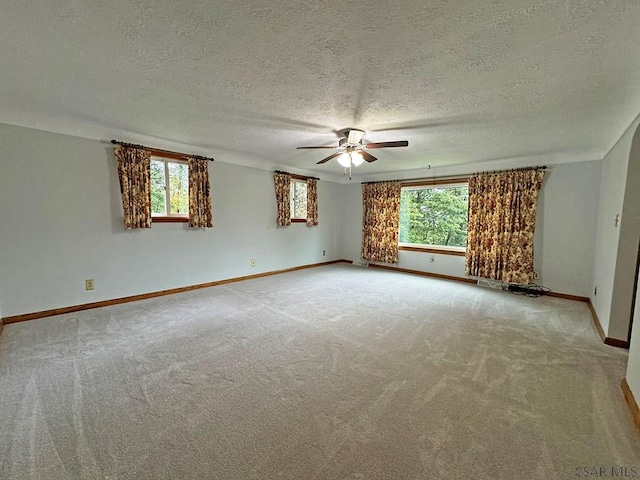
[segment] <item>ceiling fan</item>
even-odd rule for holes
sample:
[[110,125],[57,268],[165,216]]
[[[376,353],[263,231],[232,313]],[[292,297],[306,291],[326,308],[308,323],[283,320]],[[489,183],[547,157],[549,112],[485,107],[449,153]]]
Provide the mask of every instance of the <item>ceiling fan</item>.
[[339,140],[338,146],[319,146],[297,147],[297,149],[333,149],[338,151],[317,162],[317,164],[323,164],[335,158],[341,166],[348,168],[362,164],[365,161],[370,163],[378,159],[366,151],[366,150],[381,148],[400,147],[404,147],[408,146],[408,141],[396,141],[371,143],[363,144],[362,141],[364,135],[364,131],[356,129],[345,130],[344,137]]

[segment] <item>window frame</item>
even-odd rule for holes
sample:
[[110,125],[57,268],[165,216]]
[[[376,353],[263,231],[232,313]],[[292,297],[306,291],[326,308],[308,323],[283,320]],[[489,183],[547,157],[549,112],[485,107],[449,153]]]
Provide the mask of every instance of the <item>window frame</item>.
[[[441,245],[435,245],[417,244],[406,242],[400,242],[398,237],[398,249],[402,251],[408,251],[426,253],[432,253],[457,256],[466,256],[466,246],[462,247]],[[454,187],[464,186],[468,188],[469,180],[468,176],[458,178],[425,180],[427,181],[405,182],[401,183],[401,190],[406,189]]]
[[[293,197],[291,195],[292,191],[295,191],[294,182],[301,183],[307,185],[307,177],[296,175],[291,174],[290,182],[290,204],[293,200]],[[307,219],[307,215],[305,213],[305,217],[293,217],[295,209],[296,208],[292,208],[290,214],[290,221],[293,223],[306,223]],[[306,212],[306,205],[307,200],[305,196],[305,212]]]
[[187,165],[187,173],[188,171],[188,161],[182,157],[172,156],[156,155],[152,154],[150,160],[153,161],[163,161],[164,165],[165,195],[165,206],[166,214],[157,214],[151,213],[152,222],[161,223],[185,223],[189,222],[189,213],[183,214],[174,214],[170,213],[170,207],[169,190],[165,187],[168,185],[169,175],[169,168],[168,163],[175,163]]

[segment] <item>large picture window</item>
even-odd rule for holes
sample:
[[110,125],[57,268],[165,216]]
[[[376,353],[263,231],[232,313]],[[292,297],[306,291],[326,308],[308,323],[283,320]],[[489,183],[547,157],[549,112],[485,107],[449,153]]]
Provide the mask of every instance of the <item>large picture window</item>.
[[454,252],[464,252],[467,241],[468,187],[467,183],[415,186],[406,186],[401,188],[399,240],[400,247],[416,247],[426,249],[448,250]]
[[156,157],[152,157],[150,162],[151,178],[151,199],[152,221],[172,220],[177,221],[188,221],[189,215],[189,170],[187,162]]

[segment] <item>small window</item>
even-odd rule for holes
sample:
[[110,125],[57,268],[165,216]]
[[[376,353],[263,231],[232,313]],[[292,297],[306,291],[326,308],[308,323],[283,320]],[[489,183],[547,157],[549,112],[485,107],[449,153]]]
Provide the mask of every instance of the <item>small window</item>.
[[152,157],[151,162],[151,195],[152,221],[188,221],[189,214],[188,171],[188,166],[187,162],[156,157]]
[[467,239],[468,191],[468,183],[439,185],[403,187],[401,193],[399,241],[401,247],[414,247],[455,252],[465,252]]
[[290,208],[292,221],[306,221],[307,213],[307,184],[305,180],[303,180],[292,178],[290,185]]

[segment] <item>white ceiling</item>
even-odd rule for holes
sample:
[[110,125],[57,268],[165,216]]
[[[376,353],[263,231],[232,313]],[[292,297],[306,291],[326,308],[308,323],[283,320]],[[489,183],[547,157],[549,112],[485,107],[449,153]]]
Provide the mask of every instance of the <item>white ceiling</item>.
[[316,173],[341,172],[337,163],[314,164],[331,151],[300,151],[295,146],[335,144],[337,130],[353,127],[366,130],[365,141],[409,140],[409,147],[374,151],[380,161],[358,167],[357,173],[372,174],[518,158],[541,162],[601,159],[640,111],[640,1],[636,0],[376,0],[326,1],[266,0],[262,1],[200,0],[0,0],[0,122],[103,140],[115,138],[161,148],[211,155],[223,162]]

